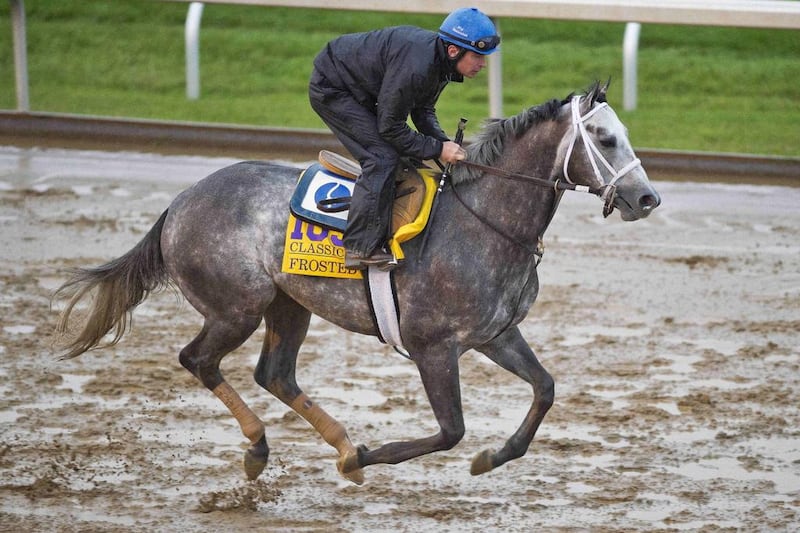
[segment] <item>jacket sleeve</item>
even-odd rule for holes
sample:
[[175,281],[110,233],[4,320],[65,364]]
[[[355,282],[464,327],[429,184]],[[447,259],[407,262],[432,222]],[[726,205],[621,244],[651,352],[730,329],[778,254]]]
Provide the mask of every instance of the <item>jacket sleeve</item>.
[[[443,138],[432,135],[436,128],[431,128],[430,117],[423,119],[424,127],[420,127],[416,117],[412,116],[412,120],[421,131],[415,131],[409,126],[407,121],[412,110],[416,116],[417,112],[414,108],[415,95],[427,93],[431,89],[425,86],[424,80],[412,74],[404,76],[402,72],[396,72],[385,78],[378,97],[377,106],[378,129],[381,136],[396,148],[400,154],[421,159],[430,159],[440,156],[442,150]],[[432,105],[423,115],[431,113],[436,123]],[[445,141],[446,136],[441,133]]]
[[425,106],[411,110],[411,117],[412,121],[419,132],[437,139],[442,142],[450,140],[441,127],[437,117],[433,106]]

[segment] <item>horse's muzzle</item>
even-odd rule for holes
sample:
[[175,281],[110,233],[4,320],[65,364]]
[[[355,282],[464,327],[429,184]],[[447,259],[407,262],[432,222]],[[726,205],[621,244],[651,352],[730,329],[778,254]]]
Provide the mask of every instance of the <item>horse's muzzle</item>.
[[654,190],[650,188],[643,194],[639,194],[633,201],[629,201],[623,191],[619,191],[614,200],[613,207],[619,209],[622,220],[627,221],[632,221],[642,219],[648,217],[652,211],[658,207],[661,203],[661,196]]

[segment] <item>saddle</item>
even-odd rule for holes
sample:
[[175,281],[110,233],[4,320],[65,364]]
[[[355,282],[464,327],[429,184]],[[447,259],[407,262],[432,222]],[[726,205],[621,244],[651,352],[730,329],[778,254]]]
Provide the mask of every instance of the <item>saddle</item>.
[[[345,268],[342,235],[347,223],[347,213],[356,181],[361,174],[361,168],[357,163],[333,152],[323,150],[319,154],[319,161],[303,171],[291,199],[282,264],[282,272],[305,275],[339,278],[362,278],[362,271]],[[408,161],[404,161],[395,173],[395,199],[392,210],[390,249],[396,260],[405,259],[400,244],[419,234],[428,222],[436,190],[436,172],[429,168],[420,168]],[[375,266],[364,271],[363,277],[374,324],[382,342],[393,345],[403,355],[399,324],[399,312],[394,285],[394,271],[384,272]]]
[[[318,162],[306,169],[301,176],[294,194],[290,202],[290,211],[299,219],[337,231],[345,231],[350,199],[355,182],[361,174],[361,169],[359,164],[334,152],[323,150],[319,152]],[[404,255],[399,245],[420,233],[427,222],[434,195],[436,184],[434,177],[435,171],[427,167],[419,168],[407,160],[403,160],[403,164],[399,165],[395,175],[395,199],[392,210],[391,232],[393,236],[389,243],[392,253],[399,259],[403,259]]]
[[[415,165],[403,164],[398,167],[395,176],[395,199],[392,209],[392,220],[391,227],[393,235],[401,227],[414,222],[423,205],[425,196],[425,184]],[[358,163],[336,153],[326,150],[319,151],[318,160],[323,167],[332,172],[355,181],[361,174],[361,168]]]

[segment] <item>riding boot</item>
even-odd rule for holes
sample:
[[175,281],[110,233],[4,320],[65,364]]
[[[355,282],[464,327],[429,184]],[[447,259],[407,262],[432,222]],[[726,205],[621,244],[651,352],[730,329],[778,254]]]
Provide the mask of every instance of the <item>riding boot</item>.
[[393,255],[385,249],[391,222],[391,212],[395,186],[394,175],[397,157],[365,157],[361,159],[362,173],[354,187],[346,228],[343,235],[343,242],[345,250],[345,266],[349,268],[363,269],[372,266],[378,266],[384,268],[391,263],[396,266]]

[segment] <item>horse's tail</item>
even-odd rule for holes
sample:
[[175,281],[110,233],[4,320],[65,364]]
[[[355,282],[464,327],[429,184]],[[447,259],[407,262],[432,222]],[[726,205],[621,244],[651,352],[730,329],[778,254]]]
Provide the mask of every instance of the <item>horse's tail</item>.
[[124,255],[99,267],[75,270],[72,277],[56,291],[54,297],[64,294],[70,300],[60,315],[56,331],[61,334],[67,333],[70,316],[78,302],[91,291],[96,291],[81,332],[67,342],[64,349],[68,351],[60,359],[72,358],[99,347],[101,339],[113,329],[113,339],[102,347],[112,346],[120,340],[129,327],[133,309],[146,298],[150,292],[168,286],[169,280],[160,245],[161,234],[168,211],[164,211],[157,222],[137,245]]

